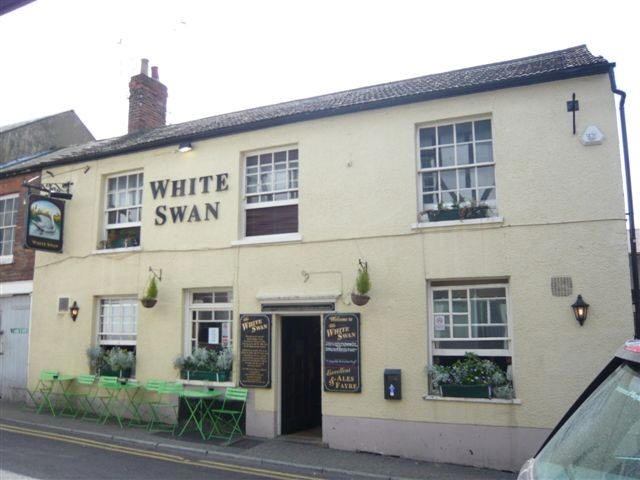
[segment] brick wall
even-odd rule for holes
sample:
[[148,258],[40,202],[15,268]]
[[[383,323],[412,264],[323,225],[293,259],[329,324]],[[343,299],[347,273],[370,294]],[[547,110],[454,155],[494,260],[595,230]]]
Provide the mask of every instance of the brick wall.
[[128,129],[129,133],[142,129],[147,129],[160,127],[165,125],[166,117],[167,87],[155,79],[142,73],[131,78],[129,85],[130,92],[129,105],[129,116]]
[[[24,240],[25,206],[27,194],[27,189],[22,187],[22,183],[38,175],[38,171],[30,173],[7,178],[0,178],[0,196],[11,194],[19,193],[18,216],[14,240],[13,253],[13,263],[10,264],[0,265],[0,283],[7,282],[29,280],[33,279],[35,251],[23,248]],[[30,183],[32,184],[39,184],[39,179]]]

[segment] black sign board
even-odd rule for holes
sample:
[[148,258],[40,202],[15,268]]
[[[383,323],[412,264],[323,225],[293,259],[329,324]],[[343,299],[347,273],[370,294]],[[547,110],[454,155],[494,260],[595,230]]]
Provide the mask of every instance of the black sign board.
[[328,392],[334,392],[357,393],[361,392],[360,359],[360,313],[354,313],[344,314],[340,313],[324,314],[323,324],[324,328],[324,390]]
[[240,314],[240,384],[242,387],[265,388],[271,388],[271,336],[272,314]]
[[25,245],[28,248],[54,252],[62,252],[63,242],[64,201],[50,198],[41,195],[31,194],[28,198],[26,215],[25,240]]

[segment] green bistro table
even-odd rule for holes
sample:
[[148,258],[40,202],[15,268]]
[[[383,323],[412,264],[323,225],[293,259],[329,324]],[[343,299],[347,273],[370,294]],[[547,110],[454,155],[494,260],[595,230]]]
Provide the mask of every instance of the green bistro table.
[[122,417],[118,411],[116,405],[120,399],[121,392],[124,392],[124,397],[125,407],[135,418],[138,423],[142,421],[140,416],[139,409],[135,402],[135,397],[140,388],[139,384],[135,382],[120,383],[116,377],[102,377],[102,380],[106,378],[116,378],[115,381],[101,381],[100,384],[107,394],[106,396],[99,397],[104,409],[104,417],[101,423],[105,424],[111,417],[115,418],[120,427],[124,428]]
[[200,434],[203,440],[207,440],[207,436],[204,431],[204,421],[208,417],[215,426],[215,420],[210,411],[214,402],[207,402],[207,400],[213,400],[222,394],[220,391],[210,390],[184,390],[179,394],[180,398],[184,399],[190,414],[187,421],[178,435],[182,436],[191,422],[193,422],[197,430]]
[[132,426],[132,422],[138,422],[133,424],[136,426],[144,425],[139,409],[141,402],[136,400],[136,398],[141,390],[141,386],[136,382],[130,381],[121,386],[121,391],[124,392],[124,396],[123,400],[125,403],[125,407],[131,414],[131,418],[127,426]]
[[[58,393],[63,397],[64,407],[60,412],[61,416],[68,408],[74,409],[73,404],[69,394],[69,390],[72,382],[76,377],[73,375],[56,374],[58,375],[53,375],[51,379],[46,381],[50,382],[50,392],[54,394]],[[54,417],[56,415],[52,405],[49,401],[48,403],[49,408]],[[56,387],[60,388],[56,393]],[[39,409],[37,413],[41,413]],[[44,406],[44,401],[41,406]]]

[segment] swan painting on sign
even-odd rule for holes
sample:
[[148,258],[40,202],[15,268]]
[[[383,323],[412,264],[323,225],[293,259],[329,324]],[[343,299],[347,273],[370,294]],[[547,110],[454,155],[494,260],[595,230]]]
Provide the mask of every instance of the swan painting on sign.
[[29,228],[28,232],[30,236],[50,239],[59,241],[61,238],[61,221],[62,215],[60,210],[57,205],[47,200],[38,200],[31,204],[29,212]]

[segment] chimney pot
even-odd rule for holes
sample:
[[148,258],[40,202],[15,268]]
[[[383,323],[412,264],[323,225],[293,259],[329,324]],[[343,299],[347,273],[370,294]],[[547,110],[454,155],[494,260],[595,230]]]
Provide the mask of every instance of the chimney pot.
[[152,67],[152,77],[148,77],[148,71],[149,63],[148,59],[142,59],[141,64],[141,70],[140,74],[133,76],[129,83],[129,89],[130,93],[129,100],[128,132],[131,133],[139,130],[163,127],[166,123],[166,114],[167,88],[159,80],[158,67]]

